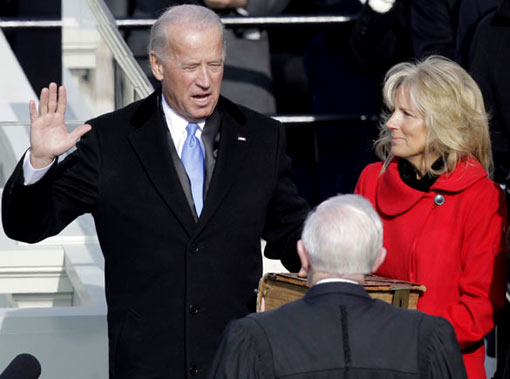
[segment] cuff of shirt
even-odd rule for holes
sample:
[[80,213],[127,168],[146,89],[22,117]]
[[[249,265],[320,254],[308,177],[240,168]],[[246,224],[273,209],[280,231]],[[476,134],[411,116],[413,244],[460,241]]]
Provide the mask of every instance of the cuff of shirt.
[[393,6],[395,2],[395,0],[368,0],[369,5],[375,12],[380,13],[385,13],[389,11]]
[[43,168],[39,169],[33,168],[30,162],[30,150],[28,150],[25,155],[23,164],[24,184],[26,186],[34,184],[38,182],[47,172],[50,168],[53,163],[54,163],[55,159],[47,166]]

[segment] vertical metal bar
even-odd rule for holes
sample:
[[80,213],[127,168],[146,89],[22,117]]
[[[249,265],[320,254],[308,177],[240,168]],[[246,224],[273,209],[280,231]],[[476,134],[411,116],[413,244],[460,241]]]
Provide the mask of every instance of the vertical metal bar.
[[122,77],[122,73],[117,62],[115,61],[113,62],[114,74],[114,105],[115,109],[118,109],[124,106],[123,101],[123,94]]
[[115,19],[106,5],[103,0],[87,0],[87,4],[90,9],[92,14],[96,20],[98,30],[103,39],[111,51],[116,61],[134,88],[137,95],[141,98],[148,96],[153,91],[153,87],[134,57],[131,51],[118,30]]

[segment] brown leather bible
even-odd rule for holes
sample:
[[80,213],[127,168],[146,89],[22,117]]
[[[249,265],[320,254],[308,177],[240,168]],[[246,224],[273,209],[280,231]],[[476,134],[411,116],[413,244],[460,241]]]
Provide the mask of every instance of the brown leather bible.
[[[260,279],[257,298],[257,312],[265,311],[274,309],[285,303],[295,300],[304,296],[308,289],[309,285],[306,279],[298,277],[296,273],[267,273]],[[419,296],[426,290],[425,286],[415,283],[386,278],[373,275],[366,275],[365,278],[364,288],[372,298],[376,298],[401,308],[416,309]]]

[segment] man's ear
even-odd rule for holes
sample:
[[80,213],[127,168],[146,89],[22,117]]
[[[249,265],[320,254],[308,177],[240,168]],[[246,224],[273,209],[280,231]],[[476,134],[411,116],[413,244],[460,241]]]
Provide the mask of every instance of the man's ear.
[[377,271],[377,270],[381,265],[384,261],[386,256],[387,251],[386,250],[383,246],[379,251],[377,256],[372,266],[372,268],[371,272],[373,273]]
[[150,53],[150,57],[151,69],[154,76],[158,81],[162,81],[164,78],[164,73],[163,66],[161,61],[152,50]]
[[301,268],[298,274],[299,277],[306,277],[308,272],[310,268],[310,260],[309,255],[301,239],[297,243],[297,250],[301,263]]

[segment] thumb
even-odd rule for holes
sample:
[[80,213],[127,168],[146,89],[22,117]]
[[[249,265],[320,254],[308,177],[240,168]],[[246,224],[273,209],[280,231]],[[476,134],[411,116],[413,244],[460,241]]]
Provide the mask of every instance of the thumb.
[[299,272],[298,273],[298,277],[305,278],[307,277],[307,273],[306,270],[302,267],[301,267]]
[[76,141],[92,129],[92,126],[89,124],[85,124],[80,126],[79,126],[73,130],[70,134],[70,137]]

